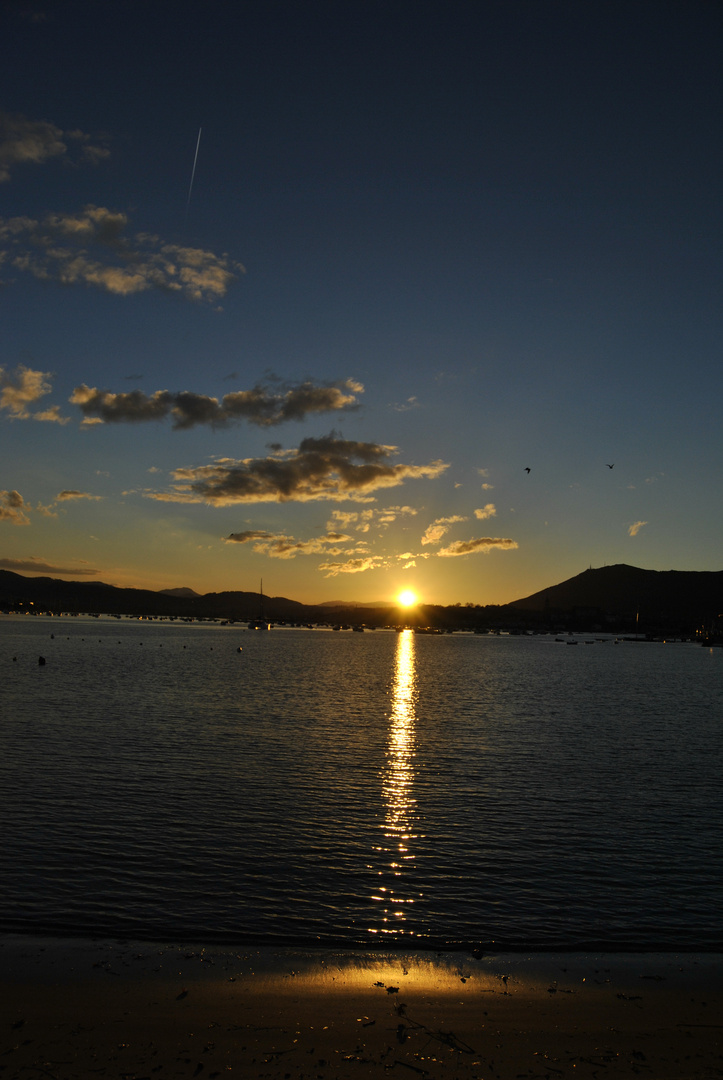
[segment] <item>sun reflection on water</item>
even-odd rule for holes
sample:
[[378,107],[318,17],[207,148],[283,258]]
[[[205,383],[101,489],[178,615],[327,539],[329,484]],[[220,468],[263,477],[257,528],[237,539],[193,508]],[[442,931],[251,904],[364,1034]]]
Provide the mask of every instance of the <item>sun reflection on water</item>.
[[376,849],[383,863],[378,870],[379,884],[372,898],[379,906],[380,926],[369,928],[370,932],[396,935],[405,933],[406,905],[414,903],[409,887],[409,878],[415,856],[413,846],[415,840],[416,802],[414,795],[414,774],[417,685],[415,659],[415,639],[412,631],[405,630],[398,634],[389,723],[389,732],[381,788],[385,814],[383,825],[383,843]]

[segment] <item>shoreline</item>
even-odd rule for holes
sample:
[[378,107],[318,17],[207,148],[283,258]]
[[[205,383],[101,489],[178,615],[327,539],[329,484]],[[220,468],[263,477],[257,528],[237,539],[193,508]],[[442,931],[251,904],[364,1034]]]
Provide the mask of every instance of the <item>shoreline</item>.
[[504,953],[475,957],[468,953],[407,951],[221,947],[106,940],[35,938],[7,935],[0,937],[1,1080],[45,1075],[60,1080],[93,1076],[114,1078],[265,1077],[274,1080],[328,1080],[373,1076],[517,1080],[646,1076],[659,1080],[723,1077],[723,956],[709,953]]

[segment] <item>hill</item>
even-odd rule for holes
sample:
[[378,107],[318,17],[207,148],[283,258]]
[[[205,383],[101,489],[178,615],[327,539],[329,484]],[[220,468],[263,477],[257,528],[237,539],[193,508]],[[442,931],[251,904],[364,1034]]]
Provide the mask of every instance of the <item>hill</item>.
[[511,603],[506,608],[530,615],[544,616],[550,619],[577,617],[588,620],[597,616],[616,625],[640,625],[648,628],[708,625],[723,612],[723,572],[687,571],[654,571],[621,564],[586,571],[561,583]]
[[[264,616],[273,622],[362,624],[381,627],[395,620],[444,629],[607,629],[615,632],[634,631],[687,637],[704,628],[708,632],[720,629],[723,610],[723,572],[651,571],[622,564],[586,571],[559,584],[503,606],[457,605],[449,606],[423,605],[402,613],[387,605],[335,604],[305,605],[283,597],[263,597]],[[0,611],[25,610],[212,619],[244,621],[259,617],[260,605],[258,592],[231,591],[201,595],[184,588],[158,591],[120,588],[97,582],[71,582],[45,577],[28,577],[0,569]]]
[[[0,569],[0,610],[34,607],[40,610],[152,616],[234,619],[245,620],[259,616],[260,601],[258,592],[228,592],[200,595],[191,590],[179,589],[159,591],[121,588],[97,582],[68,582],[47,577],[27,577]],[[264,596],[264,614],[274,621],[298,620],[306,617],[307,607],[292,600]]]

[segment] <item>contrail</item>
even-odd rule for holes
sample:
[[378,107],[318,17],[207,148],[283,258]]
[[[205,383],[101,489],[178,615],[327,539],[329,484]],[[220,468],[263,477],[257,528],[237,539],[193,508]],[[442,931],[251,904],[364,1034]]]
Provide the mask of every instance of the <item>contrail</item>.
[[200,127],[199,129],[191,177],[188,195],[185,217],[187,218],[195,174],[198,155],[201,137],[202,128]]

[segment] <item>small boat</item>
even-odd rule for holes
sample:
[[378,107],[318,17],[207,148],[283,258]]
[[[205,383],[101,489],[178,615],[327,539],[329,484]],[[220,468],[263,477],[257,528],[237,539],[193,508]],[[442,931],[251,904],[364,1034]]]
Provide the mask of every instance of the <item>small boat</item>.
[[259,601],[259,613],[258,617],[249,621],[248,625],[248,629],[253,630],[271,630],[271,625],[264,615],[263,594],[263,583],[261,578],[260,586]]

